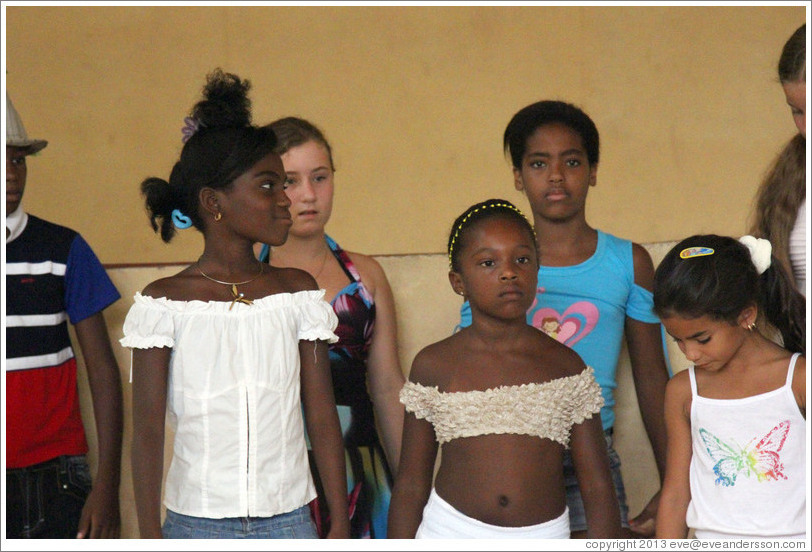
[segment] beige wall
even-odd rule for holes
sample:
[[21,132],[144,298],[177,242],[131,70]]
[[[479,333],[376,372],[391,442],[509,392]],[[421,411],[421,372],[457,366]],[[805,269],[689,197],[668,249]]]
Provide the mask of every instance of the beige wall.
[[603,150],[597,188],[592,191],[587,214],[594,225],[642,243],[673,240],[694,232],[742,233],[755,189],[769,161],[795,130],[774,72],[782,43],[806,18],[805,6],[738,7],[96,7],[4,6],[6,31],[4,80],[30,135],[51,140],[48,148],[30,162],[26,209],[81,231],[105,263],[175,262],[196,259],[202,241],[192,230],[167,247],[150,231],[137,186],[145,176],[167,176],[179,152],[183,117],[197,98],[206,73],[218,65],[254,81],[255,122],[264,123],[281,116],[301,115],[321,125],[334,145],[338,167],[336,204],[329,231],[347,248],[374,254],[441,253],[451,221],[468,205],[497,194],[527,205],[512,185],[509,167],[501,151],[501,135],[509,118],[522,106],[542,98],[562,98],[581,105],[595,120],[602,135]]
[[[137,184],[146,176],[167,176],[180,148],[183,117],[197,98],[206,72],[219,65],[254,81],[255,122],[263,123],[284,115],[301,115],[321,125],[333,143],[338,167],[336,204],[329,231],[347,248],[378,255],[396,292],[403,370],[421,347],[446,335],[457,321],[458,298],[448,289],[443,251],[449,224],[467,205],[498,194],[526,205],[512,187],[509,167],[501,152],[501,135],[510,116],[525,104],[544,98],[566,99],[582,106],[595,120],[602,134],[603,152],[597,187],[590,193],[589,218],[595,226],[645,244],[658,263],[669,241],[697,231],[742,234],[754,191],[769,161],[795,130],[774,73],[781,44],[806,16],[804,7],[239,7],[3,7],[6,30],[4,80],[30,135],[51,140],[47,149],[30,160],[26,210],[80,230],[105,264],[189,261],[200,253],[200,236],[189,230],[167,247],[149,230]],[[123,537],[136,537],[129,464],[130,417],[129,354],[116,343],[134,291],[179,267],[111,268],[110,272],[123,297],[105,313],[125,384],[125,446],[122,487]],[[636,514],[657,484],[625,360],[619,371],[618,447],[623,457],[631,508]],[[680,353],[672,351],[675,370],[683,367]]]

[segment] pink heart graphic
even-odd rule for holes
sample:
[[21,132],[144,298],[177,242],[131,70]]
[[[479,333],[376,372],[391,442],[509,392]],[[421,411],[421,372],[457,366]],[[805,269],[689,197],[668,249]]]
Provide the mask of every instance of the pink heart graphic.
[[562,343],[566,343],[568,339],[577,333],[579,329],[580,325],[578,321],[570,319],[572,320],[566,320],[560,323],[556,339]]
[[599,311],[595,305],[586,301],[582,301],[573,304],[562,315],[552,308],[544,307],[538,310],[533,314],[532,325],[541,330],[561,343],[571,347],[590,333],[597,323],[599,318]]

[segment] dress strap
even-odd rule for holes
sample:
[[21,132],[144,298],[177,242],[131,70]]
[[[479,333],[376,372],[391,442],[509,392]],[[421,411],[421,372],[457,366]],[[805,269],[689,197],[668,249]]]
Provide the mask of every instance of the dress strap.
[[360,282],[360,275],[351,260],[348,254],[329,236],[325,234],[325,239],[330,249],[340,266],[351,282]]
[[690,384],[691,386],[692,396],[696,397],[698,394],[695,373],[695,367],[692,365],[688,367]]
[[797,359],[802,353],[797,352],[793,354],[789,363],[788,371],[786,381],[786,387],[792,387],[792,381],[794,373],[794,369]]
[[270,265],[270,246],[267,244],[263,244],[258,258],[259,261]]
[[361,276],[351,259],[348,253],[341,248],[330,236],[325,234],[325,239],[333,254],[350,281],[350,284],[337,294],[333,301],[334,301],[341,295],[345,293],[353,294],[357,292],[362,298],[365,304],[369,307],[374,304],[374,298],[361,280]]

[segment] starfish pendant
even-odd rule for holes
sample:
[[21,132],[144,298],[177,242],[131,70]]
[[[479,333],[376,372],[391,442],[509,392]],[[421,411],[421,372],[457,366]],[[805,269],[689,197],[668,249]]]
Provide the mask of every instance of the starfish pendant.
[[231,291],[233,295],[233,299],[230,304],[229,309],[230,310],[232,309],[235,303],[242,303],[250,306],[254,301],[244,298],[244,294],[237,290],[236,284],[232,284]]

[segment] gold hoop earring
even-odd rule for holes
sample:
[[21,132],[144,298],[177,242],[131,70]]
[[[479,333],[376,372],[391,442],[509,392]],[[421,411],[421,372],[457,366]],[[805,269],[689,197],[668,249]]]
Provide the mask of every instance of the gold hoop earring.
[[214,217],[214,221],[217,222],[219,222],[222,218],[222,213],[218,211]]
[[756,326],[755,322],[751,322],[747,327],[747,329],[751,332],[755,330]]

